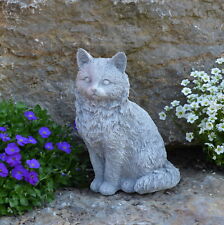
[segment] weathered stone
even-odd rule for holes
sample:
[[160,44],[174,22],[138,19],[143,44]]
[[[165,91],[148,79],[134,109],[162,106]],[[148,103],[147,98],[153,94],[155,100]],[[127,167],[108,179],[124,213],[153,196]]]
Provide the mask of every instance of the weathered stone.
[[78,49],[77,56],[77,63],[79,67],[79,71],[77,75],[75,88],[76,124],[78,132],[86,144],[94,171],[95,177],[90,186],[91,190],[98,192],[104,195],[113,195],[119,190],[130,193],[136,192],[140,194],[151,193],[160,190],[168,189],[177,185],[180,180],[180,173],[178,169],[174,167],[172,163],[168,161],[166,151],[163,140],[155,124],[152,120],[148,113],[135,103],[128,99],[130,86],[128,77],[125,72],[127,63],[127,57],[123,52],[119,52],[111,58],[94,58],[87,52],[83,49]]
[[167,144],[176,141],[183,142],[183,133],[171,118],[164,122],[158,120],[158,112],[173,99],[181,99],[180,88],[179,84],[182,79],[188,77],[191,68],[205,69],[224,51],[224,5],[223,0],[211,1],[197,0],[193,1],[163,0],[85,0],[1,0],[0,5],[0,92],[5,99],[11,97],[16,100],[21,100],[31,105],[38,103],[48,109],[55,119],[61,122],[71,122],[74,118],[74,82],[77,69],[74,55],[78,47],[86,48],[96,57],[110,57],[118,51],[124,51],[128,57],[128,65],[127,72],[130,78],[131,88],[131,98],[148,111],[158,126],[161,133]]
[[223,225],[224,216],[223,187],[224,183],[223,174],[209,172],[189,169],[182,169],[182,179],[179,185],[172,189],[145,195],[127,194],[123,192],[119,192],[115,195],[106,197],[86,189],[82,190],[72,189],[58,191],[56,199],[44,208],[27,213],[25,215],[16,217],[1,217],[0,224],[15,225],[15,224],[38,225],[57,225],[55,224],[72,225],[78,224],[87,225],[135,225],[196,225]]

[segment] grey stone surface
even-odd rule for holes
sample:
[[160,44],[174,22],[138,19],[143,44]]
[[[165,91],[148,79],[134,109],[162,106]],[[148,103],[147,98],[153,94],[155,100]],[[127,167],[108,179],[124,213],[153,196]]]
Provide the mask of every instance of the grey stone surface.
[[0,225],[17,225],[21,224],[28,225],[89,225],[223,225],[224,217],[223,187],[224,183],[223,174],[205,171],[186,169],[181,170],[182,179],[179,185],[168,191],[162,191],[151,194],[142,195],[132,194],[127,194],[123,192],[119,192],[113,196],[103,196],[86,189],[82,190],[72,189],[62,190],[57,192],[56,200],[42,208],[25,214],[26,215],[15,217],[4,217],[0,218]]
[[127,63],[127,58],[124,52],[119,52],[111,58],[94,58],[85,49],[78,49],[77,56],[77,61],[79,68],[76,80],[75,93],[76,100],[75,104],[76,108],[76,125],[78,132],[86,144],[94,171],[95,177],[90,186],[91,190],[98,192],[104,195],[113,195],[119,190],[131,193],[136,192],[140,194],[149,193],[174,187],[180,180],[180,175],[179,170],[168,161],[164,142],[155,124],[147,112],[135,103],[129,100],[129,90],[130,86],[128,77],[125,72]]
[[177,141],[183,142],[183,135],[179,128],[170,118],[166,122],[159,121],[158,114],[167,103],[174,99],[181,98],[179,83],[183,78],[187,78],[191,68],[204,69],[204,63],[208,66],[224,51],[224,5],[223,0],[210,1],[200,0],[166,0],[87,0],[83,1],[79,0],[1,0],[0,5],[0,92],[3,97],[11,97],[17,100],[22,100],[31,105],[38,103],[49,109],[54,118],[61,122],[71,122],[74,118],[74,82],[77,69],[74,55],[78,47],[84,48],[91,52],[97,57],[110,57],[119,51],[124,51],[128,57],[128,63],[127,72],[130,76],[131,89],[130,93],[131,99],[148,111],[157,125],[166,143]]

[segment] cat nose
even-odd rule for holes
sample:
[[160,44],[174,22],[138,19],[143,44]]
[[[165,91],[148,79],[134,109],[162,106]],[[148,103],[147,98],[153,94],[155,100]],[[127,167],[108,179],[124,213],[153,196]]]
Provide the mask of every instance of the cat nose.
[[92,87],[91,90],[94,94],[95,93],[97,92],[97,88],[96,87]]

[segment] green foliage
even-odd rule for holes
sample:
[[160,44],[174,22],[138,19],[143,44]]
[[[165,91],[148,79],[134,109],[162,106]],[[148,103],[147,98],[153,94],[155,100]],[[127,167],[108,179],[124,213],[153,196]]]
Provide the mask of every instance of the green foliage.
[[[37,180],[33,183],[26,179],[25,174],[21,180],[14,177],[12,171],[16,166],[10,165],[5,158],[0,157],[0,163],[8,169],[7,176],[4,176],[3,169],[0,168],[0,215],[21,214],[26,211],[50,201],[54,198],[54,191],[60,187],[69,186],[84,187],[88,182],[86,168],[88,162],[88,158],[83,156],[83,145],[75,143],[72,133],[74,133],[72,127],[60,126],[51,120],[46,110],[43,109],[38,105],[31,109],[21,103],[14,104],[12,101],[2,101],[0,104],[0,127],[6,128],[6,131],[0,131],[0,135],[5,134],[11,139],[7,141],[0,137],[0,153],[8,156],[5,149],[9,143],[15,143],[20,149],[19,153],[22,157],[20,163],[26,171],[33,171],[38,174]],[[28,136],[32,136],[38,143],[27,143],[23,145],[19,145],[16,135],[20,135],[26,139]],[[47,138],[43,138],[39,133],[40,127],[46,127],[52,132]],[[26,161],[27,160],[35,159],[39,162],[40,166],[39,168],[30,168]],[[28,111],[32,111],[36,117],[36,119],[30,120],[23,113]],[[57,144],[61,142],[67,143],[67,152],[57,146]],[[46,142],[52,142],[54,149],[52,150],[48,150],[44,147]]]

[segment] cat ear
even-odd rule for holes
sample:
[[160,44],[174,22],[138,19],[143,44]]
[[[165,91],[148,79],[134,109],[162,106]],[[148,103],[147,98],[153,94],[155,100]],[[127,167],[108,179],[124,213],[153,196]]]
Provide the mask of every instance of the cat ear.
[[113,56],[111,60],[113,64],[114,64],[117,69],[123,73],[124,73],[126,68],[127,62],[127,58],[124,52],[118,52],[117,54]]
[[81,48],[79,48],[76,55],[77,59],[77,63],[79,68],[81,68],[84,64],[88,63],[93,60],[93,57],[85,50]]

